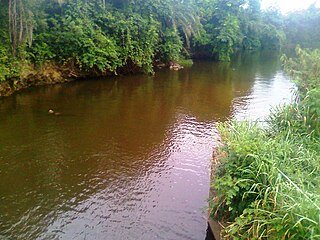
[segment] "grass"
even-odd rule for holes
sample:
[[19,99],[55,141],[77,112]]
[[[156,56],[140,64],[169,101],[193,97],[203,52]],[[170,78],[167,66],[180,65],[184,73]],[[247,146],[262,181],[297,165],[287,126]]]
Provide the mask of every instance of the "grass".
[[[211,201],[211,217],[228,222],[229,226],[225,229],[227,238],[232,239],[320,239],[320,146],[319,113],[320,105],[316,96],[312,96],[313,92],[318,92],[320,76],[316,75],[318,80],[312,79],[313,85],[309,84],[300,84],[300,86],[308,86],[308,89],[299,90],[297,94],[300,100],[288,106],[279,107],[272,112],[268,120],[270,124],[266,127],[262,127],[256,124],[248,122],[231,122],[219,124],[219,129],[224,145],[218,150],[223,152],[220,165],[211,186],[216,189],[216,195]],[[304,73],[305,80],[299,77],[298,81],[308,83],[309,75]],[[299,73],[300,69],[295,68],[295,73]],[[308,69],[307,73],[312,70]],[[298,64],[294,66],[302,66]]]

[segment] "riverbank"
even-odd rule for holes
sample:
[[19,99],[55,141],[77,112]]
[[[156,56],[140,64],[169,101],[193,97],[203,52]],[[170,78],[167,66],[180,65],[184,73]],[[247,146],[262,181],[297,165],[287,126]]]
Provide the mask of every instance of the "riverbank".
[[[214,200],[216,195],[216,191],[212,184],[210,185],[209,196],[210,201],[209,204],[209,210],[208,223],[212,233],[213,233],[215,240],[220,240],[224,238],[224,229],[226,228],[226,224],[223,222],[218,220],[211,217],[215,213],[212,213],[213,207],[212,209],[212,204],[214,204]],[[218,151],[222,148],[222,144],[220,136],[216,141],[218,145],[214,148],[212,156],[213,158],[211,168],[211,177],[210,175],[211,182],[215,180],[214,179],[216,174],[216,170],[217,170],[220,164],[221,159],[223,158],[225,154],[223,151]]]
[[67,82],[71,81],[84,74],[75,68],[67,67],[62,65],[58,65],[53,63],[47,63],[40,68],[36,68],[30,64],[25,64],[22,68],[19,77],[17,77],[2,81],[0,81],[0,96],[8,96],[16,92],[29,87],[34,86],[48,85],[53,84]]
[[211,200],[210,217],[228,223],[224,231],[226,239],[258,239],[262,238],[271,239],[312,239],[320,236],[320,226],[319,222],[320,210],[320,192],[317,186],[320,184],[320,169],[319,165],[320,153],[320,125],[319,120],[320,98],[320,76],[317,70],[320,66],[319,51],[305,51],[298,48],[297,53],[298,59],[291,59],[283,58],[286,69],[298,86],[297,101],[288,106],[280,107],[272,112],[267,120],[268,126],[263,126],[250,122],[235,122],[220,124],[219,129],[224,145],[218,149],[224,154],[218,156],[220,163],[211,186],[215,189],[215,196]]
[[[63,65],[56,64],[52,62],[44,64],[42,67],[37,68],[31,64],[26,64],[22,67],[21,72],[19,77],[8,79],[9,80],[0,81],[0,97],[9,96],[16,92],[29,87],[34,86],[40,86],[68,82],[80,79],[98,77],[103,77],[115,75],[115,73],[108,71],[104,72],[96,71],[85,71],[81,70],[77,67],[70,63]],[[159,69],[167,68],[171,70],[177,71],[184,68],[184,66],[188,67],[192,66],[193,63],[191,59],[186,60],[182,60],[176,63],[172,62],[165,64],[163,63],[155,64],[154,68]],[[134,73],[139,72],[139,69],[135,69],[127,67],[123,67],[125,68],[119,69],[119,73],[124,74],[130,74]]]
[[[248,104],[242,101],[240,105],[234,105],[240,98],[248,98],[259,95],[259,101],[265,101],[265,97],[273,94],[277,86],[289,83],[288,78],[277,75],[280,70],[276,55],[241,55],[238,61],[229,64],[210,61],[196,61],[192,68],[185,68],[179,72],[167,70],[157,71],[153,77],[143,74],[137,74],[96,79],[77,80],[70,83],[31,88],[1,99],[0,130],[2,135],[0,147],[2,172],[0,178],[3,200],[1,212],[3,216],[3,234],[5,238],[19,239],[32,238],[65,238],[72,236],[103,239],[106,234],[112,239],[138,238],[151,239],[157,236],[167,239],[205,239],[207,227],[205,209],[210,184],[209,167],[211,166],[212,150],[216,145],[216,123],[230,118],[234,114],[230,110],[235,106],[240,111]],[[260,85],[261,81],[269,86],[261,92],[251,92],[252,86]],[[278,99],[289,96],[289,90],[278,92]],[[255,108],[256,112],[265,112],[266,108],[261,105]],[[269,69],[262,73],[262,80],[255,77],[261,72],[262,67]],[[62,114],[57,116],[48,113],[49,108]],[[124,228],[133,222],[132,229]],[[98,225],[101,220],[104,224]],[[233,93],[238,93],[237,98]],[[11,185],[14,178],[15,184]]]

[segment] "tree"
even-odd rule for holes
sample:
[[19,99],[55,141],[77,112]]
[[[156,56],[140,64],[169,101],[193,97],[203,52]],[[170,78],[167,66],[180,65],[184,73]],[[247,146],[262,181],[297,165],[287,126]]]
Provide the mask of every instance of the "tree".
[[211,10],[212,12],[202,21],[204,25],[204,31],[205,31],[201,37],[196,39],[195,48],[197,50],[202,48],[209,49],[215,58],[221,61],[230,61],[230,57],[234,50],[236,48],[241,44],[242,35],[240,29],[240,23],[239,18],[240,10],[246,1],[240,0],[218,0],[210,2],[213,4]]
[[20,44],[27,40],[30,46],[32,44],[33,32],[33,26],[34,28],[33,19],[33,14],[31,10],[32,6],[32,2],[30,1],[28,2],[24,0],[8,0],[8,20],[9,32],[11,44],[12,52],[13,56],[17,56],[17,50]]
[[298,44],[304,47],[320,47],[320,41],[319,43],[320,33],[319,25],[320,23],[320,9],[313,4],[309,8],[305,10],[301,10],[293,13],[288,14],[285,18],[284,23],[285,27],[284,27],[288,40],[287,44],[294,46]]

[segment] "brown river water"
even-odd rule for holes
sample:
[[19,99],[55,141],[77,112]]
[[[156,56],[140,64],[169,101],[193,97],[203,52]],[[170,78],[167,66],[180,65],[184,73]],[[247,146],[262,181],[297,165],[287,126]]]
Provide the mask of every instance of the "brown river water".
[[[113,240],[132,239],[148,240],[153,239],[184,239],[205,240],[207,232],[207,199],[209,195],[209,186],[212,151],[216,144],[217,135],[216,124],[234,118],[241,120],[245,118],[263,120],[272,106],[289,101],[293,86],[281,70],[277,54],[267,53],[241,55],[230,63],[197,62],[191,67],[179,71],[161,70],[153,76],[139,75],[93,80],[86,80],[50,86],[30,88],[9,97],[0,99],[0,239],[109,239]],[[62,114],[56,116],[48,113],[49,108]]]

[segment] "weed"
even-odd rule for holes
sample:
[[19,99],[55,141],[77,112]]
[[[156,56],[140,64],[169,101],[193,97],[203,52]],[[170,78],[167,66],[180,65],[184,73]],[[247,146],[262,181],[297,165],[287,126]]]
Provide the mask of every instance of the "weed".
[[219,124],[219,128],[224,146],[219,150],[225,152],[218,170],[212,183],[212,187],[216,189],[216,197],[210,202],[212,217],[228,221],[229,225],[226,229],[226,237],[230,239],[320,239],[320,191],[318,187],[320,183],[320,132],[319,128],[320,104],[320,74],[318,70],[320,63],[320,51],[307,51],[297,48],[298,59],[283,58],[285,67],[297,81],[298,89],[298,100],[289,105],[275,108],[268,118],[269,125],[263,128],[250,122],[232,122]]

